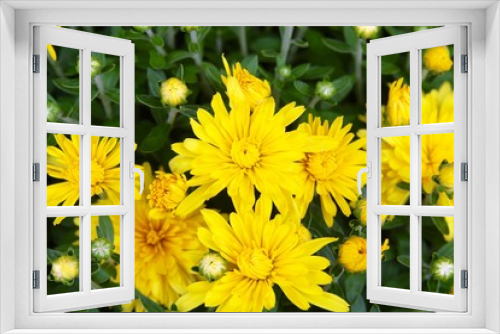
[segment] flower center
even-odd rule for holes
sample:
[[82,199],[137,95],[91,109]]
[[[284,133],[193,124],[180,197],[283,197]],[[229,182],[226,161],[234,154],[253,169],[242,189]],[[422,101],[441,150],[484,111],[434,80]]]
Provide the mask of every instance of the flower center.
[[92,195],[97,194],[103,193],[103,189],[98,185],[103,182],[104,182],[105,177],[105,173],[104,169],[101,164],[97,163],[96,161],[92,160],[91,163],[91,179]]
[[334,155],[333,151],[326,151],[328,152],[310,153],[306,154],[306,168],[309,174],[314,177],[315,180],[327,180],[331,179],[338,166],[338,163]]
[[260,151],[256,144],[252,142],[245,138],[237,141],[233,143],[231,151],[231,156],[234,162],[242,168],[246,168],[250,169],[259,163],[260,159]]
[[271,260],[268,255],[267,251],[263,249],[246,249],[238,256],[237,263],[239,268],[242,274],[250,278],[260,280],[266,279],[271,273],[273,268],[273,264]]
[[180,175],[170,174],[161,172],[157,172],[157,178],[151,183],[150,188],[151,193],[147,197],[149,201],[149,205],[154,208],[161,208],[167,210],[174,210],[180,202],[185,198],[187,187],[186,178]]
[[147,243],[151,245],[156,245],[162,238],[162,236],[157,233],[157,231],[153,230],[153,229],[149,231],[147,235]]

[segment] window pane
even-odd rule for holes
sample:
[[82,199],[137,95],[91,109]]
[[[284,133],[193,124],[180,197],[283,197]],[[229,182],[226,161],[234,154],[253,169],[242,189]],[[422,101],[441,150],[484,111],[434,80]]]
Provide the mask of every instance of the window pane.
[[[446,133],[444,134],[421,135],[421,161],[422,193],[423,197],[422,201],[423,205],[446,206],[452,206],[454,183],[454,133]],[[447,197],[440,196],[441,192],[447,194]],[[444,198],[449,198],[452,200],[447,200]]]
[[52,134],[47,134],[47,206],[79,206],[80,188],[80,136],[76,135]]
[[91,265],[92,275],[92,290],[116,287],[120,286],[120,234],[121,216],[116,215],[114,216],[92,216],[91,221],[91,257],[92,261]]
[[91,125],[106,126],[120,127],[120,57],[102,54],[103,53],[91,52],[91,70],[93,98],[91,108]]
[[80,83],[79,76],[79,56],[80,50],[51,45],[47,45],[47,122],[68,123],[79,124],[79,106]]
[[386,127],[410,125],[410,89],[409,85],[410,79],[410,63],[409,65],[410,54],[408,51],[403,53],[388,55],[381,57],[382,92],[381,101],[387,104],[381,106],[382,115],[381,126]]
[[401,136],[399,137],[385,137],[381,139],[381,205],[402,205],[409,204],[410,174],[410,136]]
[[120,139],[112,137],[102,137],[92,136],[91,143],[91,185],[92,205],[120,205],[121,201],[120,196],[120,162],[121,158],[120,153]]
[[382,254],[381,259],[382,263],[381,282],[381,286],[403,289],[410,289],[410,271],[409,267],[410,259],[410,231],[409,216],[388,216],[382,218],[382,234],[381,242],[382,248],[381,250]]
[[[422,225],[422,291],[441,293],[448,294],[453,294],[454,262],[454,217],[421,217]],[[448,196],[443,194],[442,196]]]
[[79,234],[79,217],[57,217],[47,219],[47,294],[50,295],[66,293],[79,291]]
[[454,80],[453,51],[453,45],[448,46],[443,46],[422,50],[422,85],[421,108],[421,124],[445,123],[454,121]]

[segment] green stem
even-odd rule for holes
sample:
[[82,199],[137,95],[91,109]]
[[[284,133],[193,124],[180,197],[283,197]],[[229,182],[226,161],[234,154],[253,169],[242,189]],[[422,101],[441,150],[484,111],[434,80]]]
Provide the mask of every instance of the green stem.
[[98,89],[98,96],[101,101],[107,118],[110,119],[112,118],[112,110],[110,101],[106,94],[103,82],[99,74],[98,76],[94,77],[95,82]]
[[172,125],[173,125],[176,117],[179,112],[180,111],[176,108],[171,108],[169,112],[168,118],[167,120],[167,124]]
[[196,30],[191,30],[190,33],[191,43],[196,45],[196,50],[192,55],[193,60],[200,70],[201,80],[201,82],[204,88],[204,92],[209,96],[213,96],[213,90],[209,83],[203,68],[203,60],[202,62],[203,55],[201,43],[199,43],[198,36],[198,34]]
[[216,53],[218,54],[222,54],[223,46],[222,31],[219,29],[217,29],[216,34],[216,38],[215,45]]
[[322,99],[318,96],[315,96],[310,102],[308,106],[308,108],[313,109],[314,109],[315,105]]
[[167,31],[167,40],[166,38],[167,46],[171,49],[175,49],[175,36],[176,32],[174,27],[169,27]]
[[288,53],[290,49],[291,42],[294,28],[293,26],[286,26],[284,32],[282,39],[281,48],[281,52],[280,52],[283,58],[284,63],[286,64],[287,60]]
[[[155,47],[155,49],[160,55],[164,56],[166,55],[166,51],[161,47],[153,43]],[[149,30],[146,30],[146,33],[150,39],[151,41],[155,35],[154,34],[151,29],[147,29]]]
[[[298,40],[302,40],[304,37],[308,29],[308,27],[298,27],[297,32],[296,39]],[[290,48],[289,59],[290,63],[292,63],[298,50],[298,46],[296,45],[292,45]]]
[[359,104],[364,105],[365,101],[365,92],[364,79],[362,71],[362,62],[363,56],[362,43],[362,39],[358,38],[356,45],[356,50],[354,54],[355,69],[356,83],[356,91],[357,99]]
[[244,57],[246,57],[248,54],[248,50],[246,32],[246,27],[244,26],[236,28],[238,29],[238,35],[241,52]]

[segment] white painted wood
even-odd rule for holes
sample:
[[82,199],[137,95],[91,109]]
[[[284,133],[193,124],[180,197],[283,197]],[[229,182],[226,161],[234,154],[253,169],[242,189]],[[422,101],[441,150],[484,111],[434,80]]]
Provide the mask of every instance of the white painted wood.
[[[35,245],[34,270],[40,270],[40,289],[33,290],[34,298],[34,312],[68,311],[91,308],[100,305],[117,305],[130,302],[134,297],[134,180],[128,177],[128,162],[134,162],[134,82],[133,78],[134,68],[134,51],[133,44],[126,40],[97,35],[56,27],[36,26],[34,32],[34,49],[40,56],[40,73],[33,76],[35,97],[34,106],[34,161],[40,163],[40,181],[34,185],[34,241]],[[80,124],[46,123],[47,68],[47,44],[80,49]],[[47,296],[47,217],[79,217],[80,240],[79,247],[80,253],[79,292]],[[46,191],[47,187],[46,166],[46,137],[46,133],[80,134],[80,205],[71,207],[47,207]],[[121,112],[122,126],[118,128],[91,126],[91,73],[90,68],[91,52],[99,52],[120,56],[122,60],[121,67]],[[120,287],[92,291],[91,282],[91,215],[122,215],[121,232],[121,260]],[[92,135],[121,137],[121,187],[122,205],[112,206],[91,206],[91,139]]]
[[[116,2],[92,1],[58,2],[39,1],[28,5],[24,8],[50,6],[56,10],[44,11],[36,10],[16,11],[16,42],[15,119],[6,119],[17,130],[11,152],[16,151],[16,267],[16,299],[7,300],[15,307],[17,333],[261,333],[493,333],[485,329],[485,314],[490,314],[491,321],[498,321],[498,314],[493,307],[485,308],[485,282],[491,279],[490,286],[499,285],[495,275],[485,275],[485,254],[496,256],[484,242],[485,226],[496,224],[497,220],[490,220],[485,209],[485,143],[491,156],[491,149],[498,149],[497,142],[485,141],[485,112],[495,115],[497,108],[486,108],[486,101],[498,98],[499,78],[497,71],[485,71],[485,39],[490,46],[497,43],[498,32],[492,32],[498,25],[498,17],[491,17],[485,28],[485,13],[477,1],[450,2],[446,1],[418,2],[412,1],[392,2],[384,8],[380,1],[370,2],[371,8],[367,8],[356,1],[349,1],[343,4],[347,9],[337,8],[337,1],[303,3],[300,10],[294,9],[297,2],[283,3],[284,8],[275,8],[272,1],[265,3],[269,8],[263,11],[264,3],[224,2],[220,7],[215,1],[197,2],[161,2],[168,10],[157,9],[159,2],[150,3],[154,10],[137,9],[145,2]],[[469,263],[472,268],[469,292],[471,306],[467,313],[412,313],[294,314],[114,314],[33,314],[30,275],[32,267],[32,214],[31,207],[32,183],[28,177],[30,173],[32,145],[30,140],[32,103],[27,97],[31,92],[32,77],[29,65],[32,52],[30,41],[33,23],[55,24],[53,22],[69,25],[121,25],[125,26],[140,25],[282,25],[286,24],[327,26],[358,25],[432,25],[469,23],[472,42],[469,46],[471,52],[469,84],[473,83],[469,101],[474,115],[474,122],[469,122],[470,144],[473,155],[470,170],[472,194],[469,206],[474,228],[470,235],[474,247],[468,246],[471,256]],[[498,305],[499,299],[488,290],[489,306]],[[490,274],[498,271],[498,261],[489,261],[488,266]],[[491,198],[498,198],[498,188],[492,185],[489,190]],[[498,56],[488,51],[488,69]],[[472,10],[457,10],[457,6],[469,4]],[[498,244],[499,236],[489,234],[490,240]],[[97,9],[103,3],[112,11]],[[429,9],[439,3],[444,10]],[[133,6],[134,10],[123,10],[126,5]],[[497,131],[497,123],[488,125]],[[3,94],[2,102],[11,97]],[[62,5],[73,9],[60,10]],[[10,221],[1,221],[3,226]],[[21,6],[27,2],[16,2]],[[488,88],[484,85],[488,77]],[[400,9],[406,7],[413,10]]]
[[[367,294],[369,299],[382,304],[394,305],[425,310],[467,311],[467,290],[460,288],[460,271],[467,268],[467,183],[460,180],[460,164],[467,161],[467,139],[466,124],[467,90],[466,85],[467,75],[460,72],[461,54],[466,54],[466,27],[452,26],[374,40],[367,46],[368,68],[367,139],[368,161],[374,166],[372,178],[367,181],[368,193],[368,270]],[[421,50],[442,45],[454,45],[454,123],[420,125],[421,95]],[[421,216],[454,216],[454,296],[421,291]],[[446,133],[453,132],[455,141],[454,152],[455,178],[454,199],[455,207],[440,207],[422,206],[421,201],[421,150],[420,135],[425,134]],[[380,214],[397,215],[410,215],[410,290],[390,289],[381,286],[380,279],[381,271],[380,248]],[[380,80],[380,56],[402,52],[410,52],[410,125],[398,128],[380,128],[381,107]],[[410,139],[410,206],[382,206],[380,202],[380,136],[408,135]]]

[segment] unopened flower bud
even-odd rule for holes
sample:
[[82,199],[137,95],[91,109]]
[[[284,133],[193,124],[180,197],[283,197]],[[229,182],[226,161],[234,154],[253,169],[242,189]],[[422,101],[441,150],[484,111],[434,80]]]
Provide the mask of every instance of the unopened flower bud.
[[190,93],[188,88],[185,83],[176,77],[172,77],[163,82],[162,83],[160,88],[161,100],[163,104],[168,105],[172,107],[176,107],[187,102],[187,97]]
[[198,267],[199,273],[205,277],[209,281],[213,281],[218,279],[222,277],[226,273],[227,269],[227,261],[218,254],[214,253],[207,253],[201,260]]
[[74,280],[78,277],[79,273],[79,264],[78,260],[75,256],[69,255],[63,255],[52,262],[52,266],[49,279],[51,279],[56,282],[62,283],[66,285],[72,285]]
[[315,94],[324,100],[328,100],[332,98],[336,92],[336,89],[332,82],[323,81],[316,83]]
[[454,265],[453,261],[449,258],[445,257],[439,257],[431,262],[431,271],[434,278],[443,282],[447,282],[453,279],[454,273]]
[[280,76],[283,78],[287,78],[291,75],[292,71],[290,66],[289,65],[285,65],[285,66],[280,67],[278,71]]
[[[100,60],[96,57],[91,57],[91,65],[90,63],[91,69],[91,77],[93,77],[99,74],[102,68],[102,64]],[[80,70],[80,58],[78,57],[76,65],[76,70],[78,74]]]
[[101,237],[101,238],[94,239],[91,243],[91,252],[93,257],[99,262],[103,260],[107,260],[113,253],[114,247],[114,245],[106,238]]
[[376,37],[377,34],[380,28],[377,26],[355,26],[355,30],[359,37],[366,39],[370,39]]

